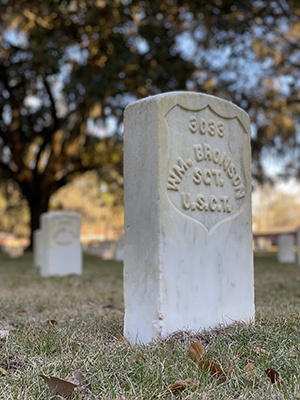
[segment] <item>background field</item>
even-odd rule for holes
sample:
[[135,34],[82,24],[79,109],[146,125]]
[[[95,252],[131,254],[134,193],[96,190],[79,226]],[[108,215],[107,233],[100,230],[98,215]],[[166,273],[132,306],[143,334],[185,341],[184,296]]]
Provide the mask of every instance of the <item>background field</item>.
[[[70,379],[76,370],[80,370],[86,379],[86,386],[82,381],[76,392],[76,399],[149,399],[166,398],[203,399],[300,399],[300,346],[299,342],[300,322],[300,268],[296,265],[279,265],[274,255],[261,254],[255,258],[256,322],[248,325],[236,324],[206,332],[179,332],[162,341],[154,342],[146,346],[129,347],[115,337],[115,333],[122,333],[124,311],[122,281],[122,263],[105,262],[96,257],[85,256],[82,277],[40,278],[38,269],[33,267],[31,253],[15,260],[0,254],[0,330],[10,330],[9,337],[0,341],[0,366],[3,370],[0,374],[0,399],[41,399],[56,398],[38,374]],[[201,371],[188,354],[188,347],[194,341],[200,341],[204,346],[206,353],[204,357],[219,363],[227,375],[229,358],[232,371],[230,377],[222,382],[210,373]],[[176,381],[188,379],[199,381],[196,388],[190,388],[180,393],[172,393],[166,389]],[[268,368],[272,368],[279,372],[283,384],[273,384],[264,372]],[[248,377],[244,368],[250,362],[254,365],[255,376]]]

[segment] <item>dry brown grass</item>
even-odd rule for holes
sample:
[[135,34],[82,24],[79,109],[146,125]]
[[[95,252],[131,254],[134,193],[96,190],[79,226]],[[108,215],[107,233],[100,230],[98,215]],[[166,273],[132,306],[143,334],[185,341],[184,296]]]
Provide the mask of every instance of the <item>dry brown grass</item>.
[[[238,323],[210,331],[196,332],[177,332],[164,339],[145,346],[128,347],[113,335],[123,332],[122,264],[113,262],[102,262],[96,257],[85,257],[84,270],[82,277],[51,278],[43,279],[32,265],[32,257],[27,254],[22,258],[14,260],[0,254],[0,329],[11,329],[9,337],[0,341],[0,367],[8,374],[0,373],[0,399],[58,399],[53,394],[39,374],[67,379],[71,378],[76,370],[80,370],[86,379],[86,385],[82,383],[76,391],[76,399],[172,399],[263,399],[300,399],[300,349],[299,342],[300,320],[300,268],[294,265],[279,266],[274,257],[261,255],[256,258],[256,293],[257,315],[256,322],[248,325]],[[198,340],[204,345],[206,358],[219,363],[227,375],[229,359],[232,367],[230,378],[222,382],[210,374],[199,369],[188,353],[189,344]],[[176,381],[188,379],[200,381],[198,386],[189,388],[178,394],[165,390]],[[283,385],[273,384],[264,372],[271,367],[280,373]],[[244,369],[250,361],[254,366],[256,375],[249,379]]]

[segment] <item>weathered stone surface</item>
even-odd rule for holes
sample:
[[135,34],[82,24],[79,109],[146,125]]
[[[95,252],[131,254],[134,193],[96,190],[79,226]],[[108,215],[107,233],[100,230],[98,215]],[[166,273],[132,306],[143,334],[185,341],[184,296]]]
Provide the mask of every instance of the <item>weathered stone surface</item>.
[[249,118],[245,112],[229,102],[207,95],[183,92],[173,92],[144,99],[128,106],[125,111],[125,132],[124,136],[125,156],[124,163],[125,185],[125,243],[124,256],[125,336],[133,343],[144,343],[179,329],[197,329],[213,327],[221,323],[227,323],[237,320],[248,320],[254,317],[253,259],[251,221],[251,184],[250,129]]
[[296,262],[296,258],[294,250],[294,236],[290,234],[283,234],[278,236],[278,261],[281,263],[294,263]]
[[79,276],[82,272],[82,253],[80,241],[80,219],[78,214],[71,212],[56,212],[52,213],[44,213],[41,217],[42,241],[43,254],[42,256],[41,275],[45,277],[50,276],[64,276],[74,274]]

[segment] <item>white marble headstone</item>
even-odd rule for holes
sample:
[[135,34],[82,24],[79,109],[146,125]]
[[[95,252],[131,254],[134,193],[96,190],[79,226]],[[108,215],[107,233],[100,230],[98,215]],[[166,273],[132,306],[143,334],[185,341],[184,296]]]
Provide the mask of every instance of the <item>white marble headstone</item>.
[[116,245],[115,260],[118,261],[123,261],[124,259],[124,235],[120,235],[120,236],[117,241]]
[[125,109],[124,158],[125,190],[125,220],[124,277],[125,319],[124,334],[131,343],[145,343],[180,329],[199,330],[238,320],[248,321],[254,317],[254,297],[251,204],[251,178],[250,125],[248,115],[235,105],[215,97],[197,93],[173,92],[147,98],[130,105]]
[[39,267],[41,266],[42,262],[42,252],[43,254],[42,247],[42,233],[41,229],[36,229],[33,233],[33,248],[34,262],[34,266]]
[[272,243],[271,239],[264,237],[259,237],[257,240],[257,251],[262,252],[268,252],[270,249],[272,245]]
[[100,245],[99,248],[100,257],[104,260],[114,260],[116,251],[117,244],[115,240],[110,240],[108,241],[100,242],[99,245]]
[[82,251],[80,241],[80,218],[78,214],[71,212],[54,212],[52,213],[44,213],[41,217],[42,239],[42,246],[43,250],[41,270],[41,275],[45,277],[52,276],[80,275],[82,272]]
[[294,236],[291,234],[283,234],[278,236],[278,262],[281,263],[294,263],[296,262],[296,258],[294,250]]

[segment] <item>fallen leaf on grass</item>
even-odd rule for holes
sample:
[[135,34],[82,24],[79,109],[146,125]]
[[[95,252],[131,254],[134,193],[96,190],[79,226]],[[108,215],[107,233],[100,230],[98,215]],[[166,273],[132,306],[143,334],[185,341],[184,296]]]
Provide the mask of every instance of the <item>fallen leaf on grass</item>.
[[27,312],[28,311],[22,310],[18,310],[16,311],[19,316],[26,316]]
[[118,333],[116,334],[115,335],[115,336],[119,342],[127,347],[130,347],[130,344],[124,336],[119,333]]
[[74,395],[74,389],[79,386],[78,385],[72,382],[59,378],[51,376],[50,377],[40,374],[39,376],[44,379],[44,380],[48,386],[52,391],[55,394],[63,397],[69,399],[67,398],[72,398]]
[[257,372],[256,372],[254,364],[251,362],[249,362],[244,368],[245,374],[246,372],[246,377],[241,377],[241,381],[245,383],[246,385],[254,387],[255,383],[255,379],[257,376]]
[[231,376],[232,374],[232,365],[230,359],[228,359],[228,376]]
[[253,377],[257,376],[257,374],[253,363],[249,362],[244,368],[244,372],[245,371],[247,376],[249,377]]
[[266,375],[267,375],[271,382],[273,384],[277,383],[281,385],[282,387],[283,383],[281,379],[280,374],[275,370],[271,368],[269,368],[265,370]]
[[[167,388],[166,390],[168,390],[172,392],[173,393],[182,391],[186,389],[191,386],[191,380],[189,379],[185,379],[187,380],[181,380],[175,381],[175,383]],[[197,388],[198,387],[200,383],[198,380],[194,380],[193,384],[192,385],[193,388]]]
[[48,324],[48,327],[51,328],[55,328],[55,325],[56,321],[49,318],[47,319],[44,321],[43,320],[43,324]]
[[267,351],[259,347],[255,347],[253,350],[259,355],[262,354],[268,355],[271,354]]
[[4,369],[0,367],[0,372],[5,375],[7,374],[7,371]]
[[203,360],[198,362],[198,366],[202,369],[211,372],[213,375],[217,375],[218,377],[224,379],[225,381],[228,377],[223,370],[221,366],[217,363],[211,360]]
[[103,309],[107,309],[108,308],[109,309],[114,308],[114,305],[111,303],[105,303],[107,304],[103,304],[102,307]]
[[203,346],[200,342],[195,342],[191,344],[189,348],[189,354],[194,361],[197,362],[202,358],[205,353],[205,350]]

